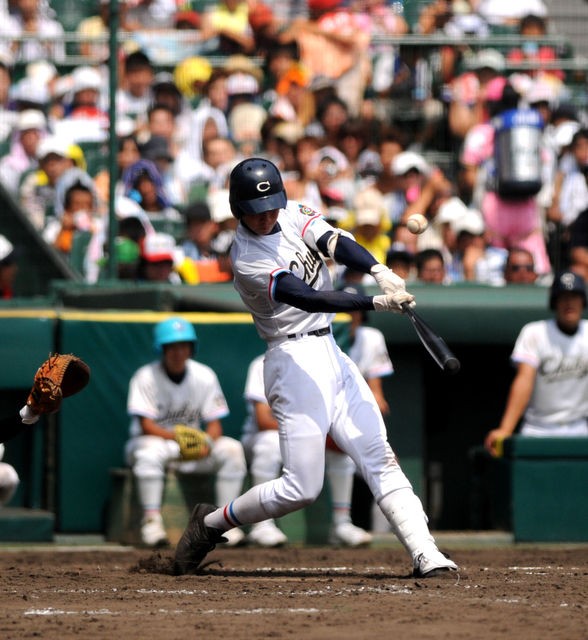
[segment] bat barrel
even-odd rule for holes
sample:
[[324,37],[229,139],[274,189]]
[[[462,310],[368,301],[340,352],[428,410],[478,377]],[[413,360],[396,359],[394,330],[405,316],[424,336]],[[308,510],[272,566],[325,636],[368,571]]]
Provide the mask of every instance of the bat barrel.
[[457,373],[460,369],[460,363],[442,338],[405,302],[402,306],[409,318],[421,342],[433,359],[444,372],[452,375]]

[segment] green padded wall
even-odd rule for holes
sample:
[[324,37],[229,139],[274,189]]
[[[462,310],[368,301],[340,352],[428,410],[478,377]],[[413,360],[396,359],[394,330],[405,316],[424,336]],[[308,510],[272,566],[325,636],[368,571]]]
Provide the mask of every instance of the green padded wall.
[[0,388],[9,388],[30,387],[33,375],[40,364],[54,347],[54,334],[57,324],[57,315],[54,311],[0,310],[0,344],[2,360],[6,365],[0,369]]
[[[92,370],[91,382],[84,391],[65,402],[60,414],[60,426],[58,450],[58,528],[62,531],[102,531],[105,505],[110,493],[109,468],[124,465],[123,449],[128,433],[128,419],[126,413],[126,398],[129,379],[137,368],[155,358],[152,343],[152,333],[154,324],[170,315],[162,313],[112,314],[104,313],[85,314],[64,313],[60,327],[60,349],[65,352],[74,352],[87,361]],[[222,422],[227,435],[238,436],[245,412],[242,395],[248,362],[262,350],[263,346],[248,316],[230,320],[227,315],[184,314],[186,318],[195,324],[199,342],[197,359],[215,369],[232,413]]]

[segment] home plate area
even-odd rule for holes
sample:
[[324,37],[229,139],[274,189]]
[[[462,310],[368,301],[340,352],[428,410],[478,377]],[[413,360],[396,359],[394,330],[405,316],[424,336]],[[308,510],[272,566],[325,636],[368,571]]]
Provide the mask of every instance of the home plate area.
[[146,638],[186,639],[205,632],[203,637],[248,639],[291,638],[313,640],[390,637],[418,640],[437,638],[492,640],[511,632],[523,640],[541,638],[572,640],[586,637],[588,574],[588,545],[516,545],[476,548],[466,546],[447,549],[461,570],[438,578],[420,579],[411,578],[409,557],[398,545],[377,548],[339,549],[316,547],[289,547],[281,549],[219,548],[210,553],[199,575],[175,576],[170,573],[173,550],[156,552],[127,547],[59,548],[50,545],[31,549],[15,547],[0,548],[0,596],[4,610],[0,623],[0,637],[7,640],[35,637],[64,640],[82,635],[85,639]]

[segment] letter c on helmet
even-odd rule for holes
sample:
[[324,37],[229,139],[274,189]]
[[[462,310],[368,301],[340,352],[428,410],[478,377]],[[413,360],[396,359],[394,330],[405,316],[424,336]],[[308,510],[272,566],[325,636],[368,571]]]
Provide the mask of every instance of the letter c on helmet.
[[271,185],[269,181],[265,181],[258,183],[256,187],[259,192],[267,192],[271,187]]

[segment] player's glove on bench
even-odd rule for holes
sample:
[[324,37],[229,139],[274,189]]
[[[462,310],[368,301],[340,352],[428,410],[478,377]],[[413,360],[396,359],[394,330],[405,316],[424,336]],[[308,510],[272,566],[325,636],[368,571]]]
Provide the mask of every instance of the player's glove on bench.
[[181,460],[198,460],[206,457],[210,454],[212,447],[212,440],[208,434],[198,429],[181,424],[177,424],[173,428],[175,439],[180,448]]

